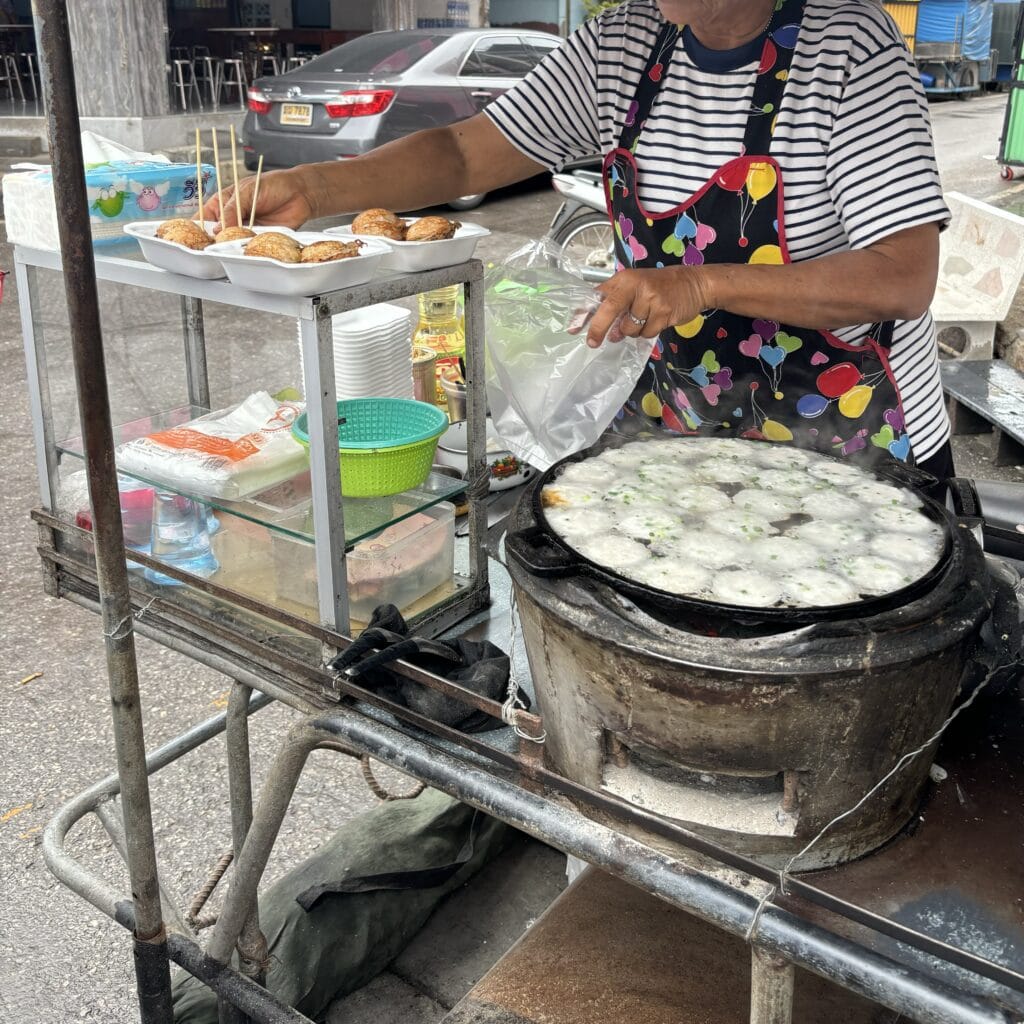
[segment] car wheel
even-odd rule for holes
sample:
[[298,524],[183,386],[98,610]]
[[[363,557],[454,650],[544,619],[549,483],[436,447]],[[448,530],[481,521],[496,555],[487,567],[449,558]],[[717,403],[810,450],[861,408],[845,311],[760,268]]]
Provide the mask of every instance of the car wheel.
[[560,245],[563,255],[573,261],[580,269],[584,278],[590,281],[604,281],[615,273],[614,233],[606,214],[583,209],[562,224],[552,233],[553,240]]
[[257,157],[246,154],[244,158],[244,166],[247,171],[256,172],[258,164],[258,159]]
[[464,211],[473,209],[482,204],[487,194],[483,193],[461,197],[448,203],[449,208],[458,211]]

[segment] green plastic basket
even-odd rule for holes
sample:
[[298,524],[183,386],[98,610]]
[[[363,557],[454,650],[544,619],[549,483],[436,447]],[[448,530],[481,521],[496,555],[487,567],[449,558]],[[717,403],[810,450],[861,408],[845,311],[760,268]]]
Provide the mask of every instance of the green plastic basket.
[[[430,472],[438,439],[450,424],[446,414],[435,405],[408,399],[384,398],[362,398],[338,401],[338,437],[343,493],[346,497],[381,497],[406,491],[423,484]],[[302,413],[292,427],[292,434],[301,445],[309,446],[307,413]]]

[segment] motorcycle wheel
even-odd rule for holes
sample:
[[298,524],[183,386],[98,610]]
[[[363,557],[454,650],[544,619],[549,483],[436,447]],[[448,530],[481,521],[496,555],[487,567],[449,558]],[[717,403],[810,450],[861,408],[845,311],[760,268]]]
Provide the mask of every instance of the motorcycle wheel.
[[614,237],[613,230],[606,214],[582,208],[557,226],[552,233],[552,239],[560,246],[562,253],[580,267],[586,280],[605,281],[615,273]]

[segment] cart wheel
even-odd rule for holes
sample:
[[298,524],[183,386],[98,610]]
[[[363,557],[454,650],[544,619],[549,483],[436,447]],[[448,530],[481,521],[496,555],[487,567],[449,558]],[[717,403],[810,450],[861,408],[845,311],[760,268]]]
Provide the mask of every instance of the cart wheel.
[[1002,179],[1006,181],[1013,181],[1015,176],[1013,168],[1008,166],[1002,166],[1000,174]]

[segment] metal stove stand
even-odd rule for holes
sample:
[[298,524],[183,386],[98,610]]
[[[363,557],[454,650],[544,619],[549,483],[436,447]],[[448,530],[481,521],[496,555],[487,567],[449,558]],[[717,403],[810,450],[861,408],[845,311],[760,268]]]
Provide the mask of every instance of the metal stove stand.
[[[188,584],[166,589],[128,578],[122,532],[95,276],[182,293],[191,396],[201,405],[207,394],[200,302],[208,298],[232,302],[229,286],[174,277],[115,260],[93,260],[64,0],[36,0],[58,209],[76,376],[94,516],[90,534],[53,515],[57,452],[47,412],[46,372],[34,316],[33,267],[61,265],[53,254],[17,253],[43,505],[36,513],[47,591],[100,612],[106,645],[118,771],[59,809],[43,838],[47,864],[65,884],[132,933],[142,1024],[172,1024],[169,963],[176,962],[217,991],[223,1022],[308,1022],[263,988],[267,948],[259,927],[257,888],[296,783],[312,749],[377,758],[750,942],[753,950],[751,1024],[786,1024],[791,1020],[793,966],[805,968],[917,1021],[933,1024],[1020,1024],[1024,1017],[1021,837],[1022,778],[1018,747],[1003,743],[1002,760],[969,757],[965,768],[1003,788],[997,810],[972,808],[975,846],[988,860],[970,863],[974,877],[947,860],[959,827],[955,805],[924,847],[927,828],[899,842],[881,877],[871,876],[882,855],[808,879],[789,879],[787,895],[770,896],[775,873],[602,792],[590,791],[544,767],[541,719],[523,711],[513,715],[516,728],[470,737],[376,697],[325,671],[323,654],[348,645],[344,553],[328,319],[332,312],[462,280],[467,286],[468,372],[472,384],[482,370],[480,270],[477,264],[306,300],[242,297],[241,302],[301,318],[310,410],[320,617],[318,623],[132,552],[131,559]],[[235,860],[229,892],[206,949],[198,943],[192,921],[161,902],[147,778],[219,734],[226,733]],[[228,710],[152,753],[145,749],[134,648],[136,630],[234,679]],[[434,631],[478,608],[472,627],[508,637],[508,610],[485,613],[489,570],[483,555],[484,509],[478,499],[470,516],[471,584],[458,600],[427,617]],[[69,829],[88,812],[96,813],[125,852],[131,892],[120,892],[79,864],[64,847]],[[248,716],[271,699],[282,700],[305,715],[283,738],[265,789],[254,804],[249,761]],[[398,667],[406,676],[500,719],[503,707],[410,666]],[[469,406],[472,472],[483,479],[483,389],[474,387]],[[965,911],[1002,922],[1004,943],[993,949],[985,929],[945,926]],[[953,917],[928,905],[929,878],[943,876]],[[630,837],[625,827],[637,825],[663,838],[679,852],[669,855]],[[901,920],[901,894],[920,888],[927,913]]]

